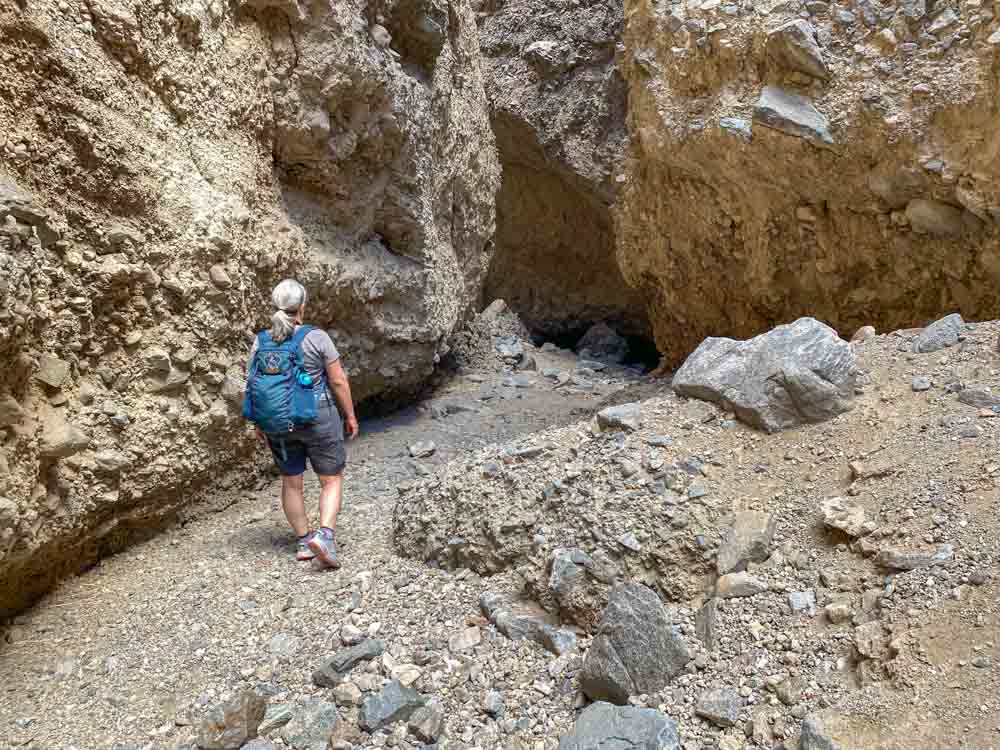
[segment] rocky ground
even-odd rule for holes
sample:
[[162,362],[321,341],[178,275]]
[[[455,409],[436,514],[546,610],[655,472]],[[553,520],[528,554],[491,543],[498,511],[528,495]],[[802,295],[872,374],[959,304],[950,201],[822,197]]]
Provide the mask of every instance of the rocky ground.
[[[398,485],[468,455],[472,450],[588,416],[608,394],[640,380],[636,372],[618,368],[598,374],[570,375],[579,362],[572,352],[538,350],[512,338],[540,370],[506,374],[475,347],[467,347],[465,361],[480,368],[455,377],[421,406],[363,424],[361,439],[351,445],[346,501],[338,538],[345,567],[324,574],[292,559],[293,542],[280,510],[278,482],[269,480],[258,492],[216,497],[216,512],[193,520],[104,561],[65,584],[3,631],[0,661],[0,748],[177,748],[192,742],[205,712],[229,692],[253,688],[275,705],[295,709],[313,696],[341,704],[342,726],[357,726],[359,696],[381,688],[384,675],[394,675],[441,701],[450,737],[473,743],[475,737],[521,736],[527,739],[556,736],[572,721],[571,661],[554,662],[532,643],[514,643],[485,627],[477,601],[486,584],[474,572],[435,570],[392,553],[391,521]],[[357,667],[350,688],[334,691],[313,685],[312,671],[326,658],[364,635],[383,640],[388,651],[368,668]],[[483,712],[483,702],[489,689],[499,690],[507,709],[498,709],[496,721]],[[410,446],[433,444],[431,456],[412,459]],[[475,633],[473,645],[448,644],[458,634]],[[358,745],[384,745],[389,736],[378,733]],[[564,374],[559,381],[543,376],[550,368]],[[270,737],[281,747],[281,728]]]
[[[512,338],[499,338],[499,350],[528,370],[464,370],[420,407],[365,425],[363,438],[352,445],[347,504],[339,532],[344,568],[323,574],[295,561],[273,483],[102,563],[66,584],[6,628],[0,666],[0,747],[141,748],[224,747],[198,735],[208,713],[232,692],[252,691],[243,714],[267,711],[256,747],[325,748],[333,719],[332,747],[419,747],[436,738],[444,748],[553,748],[572,728],[584,696],[616,685],[592,657],[612,635],[600,624],[611,583],[629,581],[640,593],[617,613],[639,616],[644,637],[667,639],[670,679],[627,699],[634,708],[595,707],[577,723],[578,734],[598,726],[660,732],[660,748],[831,748],[994,747],[997,743],[997,642],[995,509],[1000,499],[998,322],[953,328],[955,345],[924,354],[915,330],[852,343],[860,367],[853,408],[825,423],[771,435],[753,431],[713,404],[678,398],[663,382]],[[560,586],[552,560],[573,546],[592,559],[586,590]],[[623,410],[603,411],[638,394],[653,397]],[[461,488],[457,505],[440,504],[448,488]],[[641,583],[661,594],[644,603]]]

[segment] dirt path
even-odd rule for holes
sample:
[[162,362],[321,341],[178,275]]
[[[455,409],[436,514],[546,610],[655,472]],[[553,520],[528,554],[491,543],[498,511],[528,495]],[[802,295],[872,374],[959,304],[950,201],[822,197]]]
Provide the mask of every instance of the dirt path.
[[[274,702],[292,702],[320,692],[310,681],[316,662],[339,648],[338,632],[348,623],[386,640],[402,659],[421,646],[445,638],[478,613],[475,575],[442,573],[394,556],[389,545],[397,483],[473,449],[577,418],[622,384],[595,377],[595,390],[559,389],[539,373],[528,373],[519,387],[505,386],[502,374],[457,377],[427,405],[363,424],[363,436],[351,445],[345,507],[338,535],[344,567],[338,572],[318,572],[292,558],[293,539],[281,513],[277,481],[218,512],[192,521],[105,561],[81,576],[71,579],[15,622],[0,660],[0,748],[179,748],[192,740],[199,715],[229,690],[251,686],[271,695]],[[545,667],[530,647],[502,643],[514,665],[527,658],[531,671]],[[433,441],[438,449],[432,458],[415,462],[406,447],[418,441]],[[574,357],[550,353],[539,364],[572,368]],[[503,676],[482,674],[479,681],[502,682]],[[312,479],[306,486],[314,499],[318,487]]]

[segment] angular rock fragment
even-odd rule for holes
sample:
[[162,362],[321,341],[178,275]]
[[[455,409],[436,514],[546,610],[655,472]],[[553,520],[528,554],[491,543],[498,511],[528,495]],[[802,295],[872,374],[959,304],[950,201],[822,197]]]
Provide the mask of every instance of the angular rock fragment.
[[681,750],[676,721],[656,710],[613,705],[605,702],[596,702],[584,709],[575,723],[572,733],[559,739],[559,750]]
[[883,567],[895,570],[912,570],[944,564],[953,559],[954,555],[953,545],[945,544],[932,551],[914,550],[906,550],[895,548],[884,549],[879,552],[876,558],[876,562]]
[[792,324],[780,326],[767,333],[745,341],[714,337],[706,339],[688,358],[673,378],[673,389],[680,395],[716,402],[735,413],[741,420],[770,433],[808,423],[822,422],[851,409],[858,369],[851,346],[839,338],[833,329],[811,318],[801,318]]
[[872,531],[872,526],[868,521],[864,508],[841,497],[835,497],[824,501],[820,507],[824,524],[828,527],[840,530],[852,537],[856,538],[864,536]]
[[352,647],[338,651],[335,655],[324,661],[313,673],[313,680],[316,685],[323,687],[334,687],[339,684],[347,673],[360,663],[369,661],[382,655],[385,650],[385,643],[380,640],[368,639]]
[[924,199],[913,199],[906,205],[905,214],[910,226],[915,232],[941,237],[954,237],[976,231],[980,228],[980,222],[975,216],[959,207],[937,201]]
[[408,719],[425,703],[415,689],[403,687],[399,682],[394,680],[388,683],[380,694],[366,696],[360,712],[359,723],[362,729],[369,732],[373,732],[392,723]]
[[613,430],[636,431],[640,425],[641,407],[640,403],[629,403],[618,406],[609,407],[602,410],[597,414],[598,425],[604,430]]
[[282,728],[281,737],[287,746],[296,750],[323,750],[327,748],[330,736],[340,721],[338,709],[334,704],[315,698],[308,698],[294,710],[292,719]]
[[988,388],[972,386],[964,389],[958,393],[958,402],[980,409],[995,409],[1000,406],[1000,396],[993,394]]
[[688,646],[675,625],[671,623],[657,593],[640,584],[630,583],[615,586],[610,593],[609,601],[584,662],[580,678],[581,688],[590,699],[623,704],[633,695],[649,694],[661,689],[682,671],[691,657]]
[[221,703],[212,708],[200,725],[197,743],[202,750],[236,750],[249,740],[257,736],[259,726],[265,716],[266,699],[250,690]]
[[913,352],[918,353],[930,353],[956,345],[964,327],[964,321],[961,315],[956,312],[938,320],[923,329],[915,338],[913,342]]
[[785,24],[772,31],[768,36],[766,49],[769,56],[785,70],[800,72],[819,79],[826,79],[831,76],[816,38],[816,30],[811,24],[801,19],[796,19]]
[[748,511],[738,513],[727,530],[720,546],[717,558],[717,571],[721,575],[746,569],[747,562],[763,562],[770,555],[770,547],[776,526],[776,518],[771,514],[761,512]]
[[483,613],[500,632],[513,640],[527,639],[537,643],[550,652],[559,655],[573,649],[576,644],[576,635],[570,631],[560,628],[552,616],[528,602],[509,602],[499,594],[487,592],[480,596],[480,606]]
[[46,423],[43,428],[40,445],[40,455],[51,458],[65,458],[86,449],[90,443],[90,437],[80,429],[57,416],[53,416]]
[[19,423],[23,417],[23,411],[19,403],[10,396],[0,397],[0,427],[5,427]]
[[34,377],[39,381],[52,388],[61,388],[69,374],[70,368],[68,363],[51,354],[44,354],[39,358],[38,367]]
[[806,139],[818,144],[833,144],[834,140],[830,132],[828,119],[817,110],[810,100],[795,92],[775,86],[765,86],[755,107],[753,115],[754,122],[790,135]]
[[716,590],[718,598],[737,598],[753,596],[767,590],[766,583],[744,571],[723,575],[717,582]]
[[444,725],[444,710],[439,704],[429,704],[417,708],[409,719],[407,726],[410,733],[420,741],[426,743],[434,743],[440,738]]
[[731,727],[737,723],[744,701],[737,691],[726,688],[717,688],[705,692],[700,695],[695,706],[695,711],[697,715],[721,727]]

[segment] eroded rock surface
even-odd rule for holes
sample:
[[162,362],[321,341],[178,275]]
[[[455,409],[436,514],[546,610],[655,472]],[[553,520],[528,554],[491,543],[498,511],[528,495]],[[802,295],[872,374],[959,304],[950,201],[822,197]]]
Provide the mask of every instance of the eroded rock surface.
[[0,8],[0,236],[0,356],[5,374],[0,390],[0,419],[6,428],[1,454],[0,495],[17,509],[0,542],[0,614],[21,607],[58,577],[176,517],[197,487],[211,481],[224,487],[245,483],[254,443],[240,421],[242,372],[252,333],[268,321],[270,288],[283,277],[297,277],[310,289],[309,320],[331,331],[359,398],[413,391],[431,372],[449,337],[476,301],[490,257],[499,172],[481,77],[474,14],[464,0],[442,1],[420,11],[404,3],[337,2],[331,5],[262,2],[169,4],[105,0],[73,5],[45,0]]
[[619,66],[629,85],[629,149],[615,209],[619,264],[626,281],[649,296],[650,319],[659,349],[676,364],[707,336],[747,337],[806,314],[818,317],[846,335],[869,323],[882,330],[919,325],[953,309],[972,319],[993,317],[1000,308],[1000,165],[996,135],[982,136],[996,116],[1000,40],[992,4],[894,3],[662,2],[626,0],[624,42]]
[[611,213],[616,184],[616,169],[623,159],[626,141],[626,87],[615,63],[615,50],[623,26],[622,3],[594,0],[583,1],[512,0],[485,4],[480,26],[487,89],[504,177],[498,197],[496,251],[485,289],[486,299],[505,298],[529,326],[553,335],[583,328],[587,321],[610,320],[627,333],[646,333],[646,313],[641,293],[626,284],[615,260],[615,234]]

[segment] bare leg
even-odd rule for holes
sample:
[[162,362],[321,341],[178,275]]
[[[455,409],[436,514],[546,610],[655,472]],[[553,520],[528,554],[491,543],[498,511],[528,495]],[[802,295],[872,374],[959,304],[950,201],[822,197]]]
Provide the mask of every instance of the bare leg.
[[343,473],[333,476],[319,475],[322,488],[320,499],[320,526],[335,529],[337,516],[340,510],[342,498]]
[[300,537],[308,533],[309,529],[308,519],[304,504],[304,476],[282,476],[282,504],[285,515],[295,534]]

